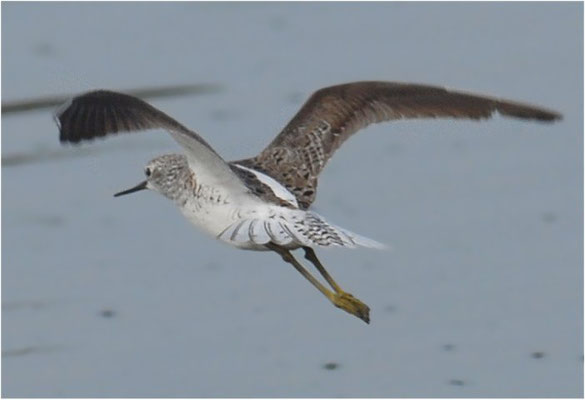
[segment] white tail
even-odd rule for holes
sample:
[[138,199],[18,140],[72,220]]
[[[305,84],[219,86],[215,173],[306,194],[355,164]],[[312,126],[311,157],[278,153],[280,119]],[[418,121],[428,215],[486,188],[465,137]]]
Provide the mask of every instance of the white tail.
[[218,235],[218,239],[240,247],[245,247],[249,245],[263,245],[270,242],[287,247],[311,246],[330,247],[335,246],[353,248],[360,246],[370,248],[383,249],[388,248],[384,244],[328,223],[322,217],[315,213],[299,210],[284,209],[282,213],[260,218],[243,219],[235,222]]

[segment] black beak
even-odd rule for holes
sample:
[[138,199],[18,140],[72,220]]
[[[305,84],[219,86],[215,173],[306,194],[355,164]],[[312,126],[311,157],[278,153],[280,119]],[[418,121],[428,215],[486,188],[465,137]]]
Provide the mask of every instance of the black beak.
[[114,194],[114,197],[116,197],[132,193],[138,191],[142,190],[147,189],[147,181],[143,181],[136,186],[134,187],[118,193]]

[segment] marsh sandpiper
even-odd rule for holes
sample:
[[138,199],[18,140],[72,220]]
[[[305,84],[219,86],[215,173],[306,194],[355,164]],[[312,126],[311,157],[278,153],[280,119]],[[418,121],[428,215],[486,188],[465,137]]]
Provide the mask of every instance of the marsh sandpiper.
[[[329,223],[320,215],[309,209],[316,196],[318,176],[334,153],[346,139],[369,124],[392,120],[426,118],[485,119],[495,114],[522,119],[550,122],[560,119],[561,115],[553,111],[525,104],[427,85],[371,81],[349,83],[320,89],[311,96],[296,115],[263,151],[254,157],[228,163],[201,137],[166,114],[136,97],[105,90],[97,90],[75,97],[59,108],[55,116],[60,132],[60,141],[73,143],[117,133],[158,129],[166,130],[183,148],[183,154],[162,155],[149,162],[144,169],[146,179],[135,187],[115,194],[119,196],[145,189],[157,191],[175,203],[189,221],[217,239],[242,249],[274,251],[294,267],[336,306],[369,323],[369,307],[340,287],[327,272],[315,254],[314,247],[384,247],[380,243]],[[303,248],[305,258],[312,263],[330,286],[332,291],[310,274],[290,251]]]

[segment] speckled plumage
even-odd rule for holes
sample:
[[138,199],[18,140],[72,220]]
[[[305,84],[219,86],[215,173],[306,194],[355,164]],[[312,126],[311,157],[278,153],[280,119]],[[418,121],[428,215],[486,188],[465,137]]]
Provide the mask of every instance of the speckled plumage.
[[553,121],[560,118],[560,114],[542,108],[494,98],[447,90],[441,87],[404,83],[371,81],[344,84],[321,89],[314,93],[295,116],[269,145],[257,156],[236,162],[261,171],[271,176],[280,182],[296,196],[301,208],[308,209],[316,197],[318,176],[334,153],[350,136],[370,124],[399,119],[435,118],[471,119],[476,120],[488,118],[496,112],[506,116],[543,121]]
[[[430,86],[389,82],[356,82],[325,88],[315,92],[279,135],[258,156],[227,163],[198,135],[161,111],[135,97],[103,90],[86,93],[71,100],[59,109],[56,116],[62,142],[74,143],[121,132],[164,128],[185,149],[185,154],[160,156],[151,161],[145,169],[147,180],[116,195],[122,195],[145,189],[155,190],[175,202],[187,219],[216,238],[243,249],[275,251],[291,264],[338,307],[369,323],[369,307],[341,289],[329,275],[317,258],[312,248],[316,246],[364,247],[381,247],[378,243],[331,224],[318,214],[308,210],[316,196],[318,176],[336,150],[354,133],[372,123],[400,119],[448,117],[480,120],[497,112],[505,116],[542,121],[553,121],[560,118],[559,114],[542,108]],[[308,273],[289,251],[300,247],[304,249],[306,259],[312,263],[333,289],[329,290]]]

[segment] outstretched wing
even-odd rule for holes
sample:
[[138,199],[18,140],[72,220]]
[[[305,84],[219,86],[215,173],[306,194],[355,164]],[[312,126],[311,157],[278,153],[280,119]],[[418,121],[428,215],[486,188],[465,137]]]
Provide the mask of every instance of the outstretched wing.
[[556,112],[533,106],[504,100],[448,90],[444,88],[431,86],[390,82],[356,82],[321,89],[314,93],[296,115],[275,139],[256,157],[234,163],[259,170],[271,176],[282,184],[295,195],[301,208],[306,209],[315,199],[318,176],[335,151],[354,133],[372,123],[401,119],[432,118],[485,119],[497,112],[504,116],[548,122],[560,119],[561,115]]
[[225,185],[247,191],[245,186],[228,165],[211,147],[207,142],[194,132],[188,129],[166,114],[138,98],[124,94],[110,91],[98,90],[81,95],[72,99],[59,108],[54,116],[60,131],[60,141],[74,143],[118,133],[155,129],[165,129],[184,148],[190,167],[196,172],[198,181],[213,185]]

